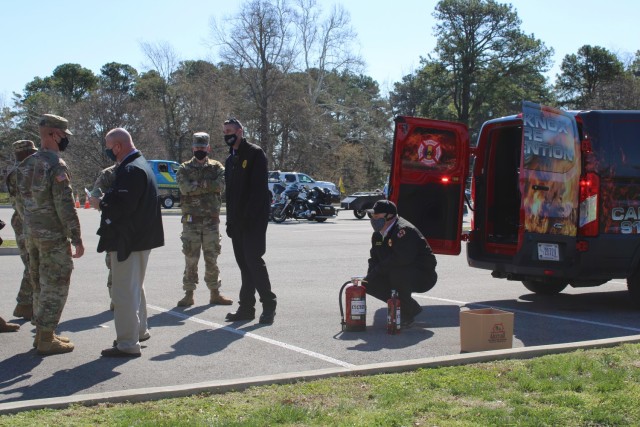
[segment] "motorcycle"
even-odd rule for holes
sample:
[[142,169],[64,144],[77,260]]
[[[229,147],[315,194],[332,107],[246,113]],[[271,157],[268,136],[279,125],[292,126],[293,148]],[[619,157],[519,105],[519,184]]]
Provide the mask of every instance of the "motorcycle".
[[330,204],[331,196],[330,191],[315,187],[310,190],[304,187],[300,187],[296,184],[289,184],[282,193],[280,199],[271,205],[271,216],[274,222],[279,223],[283,222],[288,218],[299,220],[304,219],[312,221],[323,222],[337,215],[335,208]]

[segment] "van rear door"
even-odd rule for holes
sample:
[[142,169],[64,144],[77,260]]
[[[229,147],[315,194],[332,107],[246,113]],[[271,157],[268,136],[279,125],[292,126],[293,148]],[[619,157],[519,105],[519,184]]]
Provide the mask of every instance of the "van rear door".
[[523,137],[520,176],[521,210],[518,243],[518,251],[529,245],[536,247],[526,247],[525,252],[529,253],[538,261],[562,262],[574,250],[569,239],[576,236],[577,226],[581,156],[580,143],[575,117],[565,112],[525,101],[523,105]]
[[466,178],[468,174],[469,138],[467,127],[459,123],[440,121],[404,116],[398,116],[395,120],[395,127],[389,188],[389,199],[397,204],[399,215],[411,222],[422,232],[435,253],[455,255],[459,254],[461,249],[460,239],[462,228],[464,191]]

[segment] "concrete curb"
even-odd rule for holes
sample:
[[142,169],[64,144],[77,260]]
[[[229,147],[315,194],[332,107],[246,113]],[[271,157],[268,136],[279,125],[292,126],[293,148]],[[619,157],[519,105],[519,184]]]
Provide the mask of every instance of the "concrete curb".
[[9,255],[19,255],[19,248],[17,247],[0,247],[0,256]]
[[581,349],[603,348],[632,343],[640,343],[640,335],[570,343],[518,348],[480,352],[394,362],[364,365],[352,368],[332,368],[264,376],[251,377],[242,379],[214,381],[183,385],[135,389],[120,391],[1,403],[0,415],[47,408],[52,409],[63,409],[72,404],[79,404],[90,406],[102,403],[140,402],[187,396],[206,392],[216,394],[220,394],[231,391],[241,391],[254,386],[277,384],[287,384],[339,376],[370,375],[411,371],[420,368],[433,368],[510,359],[526,359],[551,354],[565,353]]

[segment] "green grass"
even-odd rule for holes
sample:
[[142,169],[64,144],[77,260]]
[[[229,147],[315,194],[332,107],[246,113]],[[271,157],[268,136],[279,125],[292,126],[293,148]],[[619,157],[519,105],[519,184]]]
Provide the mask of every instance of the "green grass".
[[145,403],[103,404],[93,407],[73,406],[63,410],[41,410],[0,417],[0,426],[88,426],[99,425],[122,426],[434,426],[615,426],[640,425],[640,345],[628,344],[613,348],[581,351],[526,360],[515,360],[418,370],[414,372],[360,377],[334,378],[288,385],[260,386],[243,391],[216,395],[208,394]]
[[0,247],[5,248],[5,247],[9,247],[13,248],[17,247],[17,244],[15,240],[5,239],[4,239],[2,244]]

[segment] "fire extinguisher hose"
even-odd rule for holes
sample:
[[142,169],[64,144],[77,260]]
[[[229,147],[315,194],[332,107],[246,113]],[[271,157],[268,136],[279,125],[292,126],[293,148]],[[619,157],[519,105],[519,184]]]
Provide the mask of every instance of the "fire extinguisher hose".
[[342,285],[339,292],[339,305],[341,316],[341,323],[343,331],[346,325],[346,324],[344,316],[344,311],[343,307],[342,298],[343,291],[347,285],[351,284],[351,280],[349,280]]

